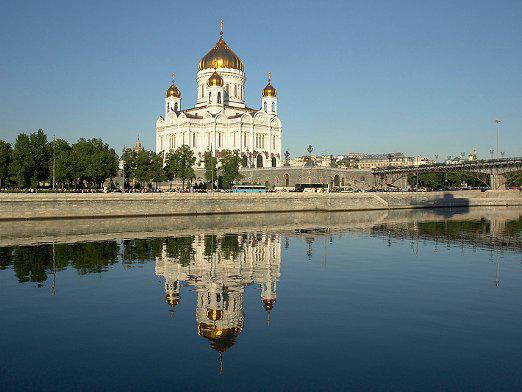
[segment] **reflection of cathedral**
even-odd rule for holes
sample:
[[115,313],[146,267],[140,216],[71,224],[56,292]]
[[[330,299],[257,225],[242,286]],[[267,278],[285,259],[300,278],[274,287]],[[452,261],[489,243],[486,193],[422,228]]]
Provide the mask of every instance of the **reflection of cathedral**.
[[208,339],[212,348],[218,351],[221,359],[222,353],[235,344],[235,340],[244,327],[243,298],[245,287],[251,284],[259,284],[263,306],[267,313],[267,320],[276,300],[276,285],[280,275],[281,249],[281,235],[256,233],[236,235],[227,234],[219,236],[209,235],[196,237],[189,252],[183,252],[189,257],[181,258],[179,252],[169,252],[168,240],[164,243],[161,257],[156,258],[156,274],[165,278],[166,300],[172,312],[181,299],[180,281],[195,288],[197,292],[196,318],[198,335]]

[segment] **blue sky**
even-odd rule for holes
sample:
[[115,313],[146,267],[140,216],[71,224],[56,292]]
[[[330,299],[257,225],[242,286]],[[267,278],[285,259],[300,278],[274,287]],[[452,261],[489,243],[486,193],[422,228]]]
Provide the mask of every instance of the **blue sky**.
[[175,70],[185,109],[195,102],[197,61],[217,42],[220,16],[224,21],[224,39],[244,61],[247,78],[246,99],[249,106],[260,107],[260,91],[266,83],[266,72],[270,70],[279,95],[279,109],[284,128],[283,147],[295,155],[303,154],[308,144],[313,144],[317,153],[376,152],[400,151],[445,157],[476,148],[484,158],[496,144],[494,118],[502,119],[500,150],[510,155],[522,156],[522,1],[421,1],[234,1],[67,1],[3,1],[0,14],[0,138],[13,142],[18,132],[42,129],[74,142],[79,137],[100,137],[118,149],[133,143],[139,134],[146,148],[153,149],[155,121],[164,109],[164,94],[169,85],[169,74]]

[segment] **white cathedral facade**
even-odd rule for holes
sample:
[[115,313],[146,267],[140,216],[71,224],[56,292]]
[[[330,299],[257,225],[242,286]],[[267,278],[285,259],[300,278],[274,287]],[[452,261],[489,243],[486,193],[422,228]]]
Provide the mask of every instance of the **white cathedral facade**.
[[197,88],[197,100],[194,107],[186,109],[182,108],[181,93],[172,80],[172,84],[166,92],[165,107],[165,115],[159,117],[156,123],[156,152],[163,155],[183,145],[189,146],[193,151],[196,158],[196,166],[203,167],[204,153],[210,151],[219,159],[222,151],[226,149],[239,152],[243,167],[277,167],[282,165],[281,144],[282,128],[278,113],[277,90],[272,86],[268,72],[268,84],[262,89],[260,109],[254,109],[245,105],[244,94],[246,76],[242,60],[231,50],[223,39],[222,24],[221,22],[220,37],[214,47],[200,60],[196,76]]

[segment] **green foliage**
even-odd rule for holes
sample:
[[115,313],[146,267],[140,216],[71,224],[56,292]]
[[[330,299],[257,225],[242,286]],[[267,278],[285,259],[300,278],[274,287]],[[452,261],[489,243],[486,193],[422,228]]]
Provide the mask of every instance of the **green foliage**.
[[241,248],[239,242],[239,235],[233,234],[227,234],[222,237],[220,246],[223,257],[225,259],[235,258],[240,252]]
[[9,171],[12,159],[12,152],[13,154],[12,148],[10,144],[0,139],[0,189],[2,186],[7,184],[10,176],[10,172]]
[[64,186],[71,187],[75,178],[71,160],[71,147],[67,141],[63,139],[57,139],[52,142],[52,148],[55,160],[55,180],[57,184]]
[[169,152],[166,157],[166,169],[169,178],[179,178],[182,182],[183,190],[185,187],[185,181],[195,178],[195,173],[193,166],[195,163],[196,159],[190,147],[186,145],[183,145],[173,152]]
[[224,189],[230,189],[234,182],[235,181],[240,179],[239,168],[241,163],[241,159],[237,150],[233,152],[229,150],[223,150],[221,156],[222,180],[222,185]]
[[11,171],[15,183],[21,188],[27,188],[31,185],[31,181],[33,174],[34,161],[31,152],[30,139],[28,135],[21,132],[17,137],[12,154]]
[[111,148],[100,139],[91,139],[87,140],[82,138],[72,145],[68,162],[74,177],[80,187],[85,185],[89,187],[95,186],[100,188],[106,179],[116,176],[118,168],[118,157],[113,148]]
[[195,237],[193,236],[189,236],[185,237],[168,238],[166,241],[166,251],[168,256],[177,259],[179,263],[183,266],[188,266],[192,259],[194,253],[193,244]]
[[209,257],[216,252],[217,248],[217,236],[215,235],[205,235],[204,238],[204,256]]
[[[466,183],[467,186],[478,187],[487,185],[487,179],[484,175],[477,173],[478,174],[462,172],[449,172],[447,173],[421,173],[418,177],[418,183],[419,187],[423,187],[435,189],[444,189],[448,187],[459,187]],[[408,182],[411,186],[415,186],[417,182],[415,174],[410,174],[408,177]]]
[[126,179],[132,180],[136,182],[140,188],[149,183],[163,181],[167,178],[163,168],[162,156],[151,151],[143,150],[137,152],[131,149],[126,149],[123,154]]
[[211,152],[207,150],[204,154],[205,177],[205,178],[208,184],[212,181],[216,181],[217,179],[217,158],[213,156]]
[[32,184],[35,188],[40,182],[44,182],[49,179],[51,156],[51,148],[47,141],[47,137],[44,131],[40,129],[36,132],[29,135],[30,143],[30,152],[33,160],[32,175]]

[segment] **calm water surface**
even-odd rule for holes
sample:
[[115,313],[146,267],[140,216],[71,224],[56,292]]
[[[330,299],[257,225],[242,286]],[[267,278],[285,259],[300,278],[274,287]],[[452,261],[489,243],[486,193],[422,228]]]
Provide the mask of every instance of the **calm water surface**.
[[438,216],[385,219],[370,225],[328,225],[287,228],[283,230],[234,232],[196,231],[191,235],[142,238],[31,245],[4,246],[0,248],[0,390],[161,390],[210,388],[214,390],[347,390],[520,390],[522,386],[522,283],[521,244],[522,222],[520,210],[486,211],[484,215],[453,212]]

